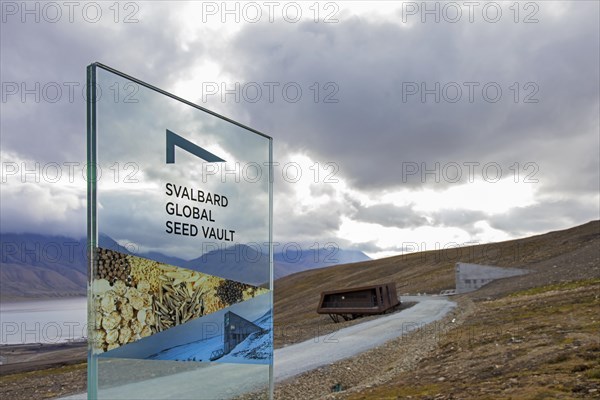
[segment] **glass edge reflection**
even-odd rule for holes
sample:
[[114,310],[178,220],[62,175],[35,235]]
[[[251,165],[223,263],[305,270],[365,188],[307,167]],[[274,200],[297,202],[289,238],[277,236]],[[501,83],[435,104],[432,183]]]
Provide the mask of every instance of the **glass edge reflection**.
[[87,172],[87,246],[88,271],[87,288],[88,293],[87,300],[88,329],[87,386],[87,396],[89,400],[97,400],[97,359],[93,352],[93,329],[95,322],[94,308],[92,302],[93,297],[91,292],[92,288],[92,282],[95,275],[95,249],[97,242],[96,188],[96,168],[90,166],[96,166],[96,137],[96,65],[89,65],[87,69],[86,79],[87,83],[86,115],[87,141],[87,161],[88,165]]
[[159,88],[153,85],[133,77],[113,68],[98,62],[95,62],[90,65],[104,70],[117,75],[123,78],[134,82],[140,85],[176,100],[190,106],[205,112],[235,125],[272,141],[273,138],[257,130],[247,126],[229,118],[205,108],[192,102]]

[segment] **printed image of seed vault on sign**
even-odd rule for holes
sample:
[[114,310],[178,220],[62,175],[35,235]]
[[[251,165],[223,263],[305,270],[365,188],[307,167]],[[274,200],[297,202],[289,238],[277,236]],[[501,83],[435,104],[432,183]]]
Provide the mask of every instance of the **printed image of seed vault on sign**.
[[88,358],[88,398],[93,399],[198,399],[231,398],[243,395],[272,397],[273,335],[272,302],[272,141],[270,137],[97,62],[88,67],[88,238],[91,250],[88,292],[89,337]]

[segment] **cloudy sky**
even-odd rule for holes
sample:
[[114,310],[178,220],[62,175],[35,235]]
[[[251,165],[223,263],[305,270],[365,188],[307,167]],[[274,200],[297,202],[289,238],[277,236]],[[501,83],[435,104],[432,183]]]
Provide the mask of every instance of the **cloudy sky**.
[[[467,243],[486,243],[562,229],[599,218],[600,164],[599,2],[595,1],[563,2],[227,2],[50,2],[2,2],[1,33],[1,232],[35,232],[80,236],[85,234],[85,182],[81,173],[85,158],[85,66],[98,61],[273,136],[275,169],[274,238],[278,243],[297,242],[305,246],[333,242],[344,248],[361,249],[374,258],[401,253],[416,242],[421,250]],[[107,95],[125,96],[127,88],[107,89]]]

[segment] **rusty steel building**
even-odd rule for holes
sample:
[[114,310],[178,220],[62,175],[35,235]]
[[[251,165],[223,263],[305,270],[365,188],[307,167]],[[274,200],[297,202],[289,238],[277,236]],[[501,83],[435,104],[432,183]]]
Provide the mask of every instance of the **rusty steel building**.
[[328,314],[334,322],[339,322],[341,317],[345,320],[349,320],[366,315],[382,314],[388,311],[392,310],[400,304],[394,283],[383,284],[327,291],[322,292],[317,312],[320,314]]

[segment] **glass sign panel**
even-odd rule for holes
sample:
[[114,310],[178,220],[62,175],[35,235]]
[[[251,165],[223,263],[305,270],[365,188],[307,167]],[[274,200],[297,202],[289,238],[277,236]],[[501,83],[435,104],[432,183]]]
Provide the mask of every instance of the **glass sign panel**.
[[88,292],[89,337],[88,366],[88,395],[90,399],[224,399],[252,395],[272,397],[273,333],[272,287],[272,141],[270,137],[96,62],[88,67],[88,239],[91,250]]

